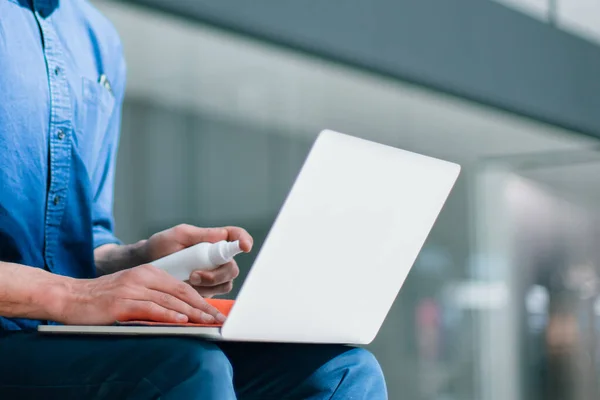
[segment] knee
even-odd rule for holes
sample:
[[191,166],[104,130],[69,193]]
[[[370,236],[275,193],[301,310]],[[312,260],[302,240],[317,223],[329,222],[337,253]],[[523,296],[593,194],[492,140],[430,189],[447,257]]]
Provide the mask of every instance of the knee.
[[[210,382],[213,387],[224,391],[232,385],[233,370],[228,358],[217,346],[211,343],[195,340],[179,338],[163,338],[159,342],[155,342],[148,349],[158,365],[154,372],[156,376],[147,377],[151,382],[161,382],[170,387],[180,385],[184,382]],[[163,386],[164,391],[170,389]]]
[[387,390],[383,372],[379,363],[372,353],[362,348],[356,348],[349,351],[343,355],[345,363],[345,367],[348,373],[349,380],[358,392],[365,393],[365,397],[360,398],[379,399],[387,399]]
[[380,364],[372,353],[362,348],[355,348],[346,353],[347,363],[348,368],[355,373],[370,379],[383,382],[384,378]]
[[206,378],[213,378],[226,376],[231,377],[233,373],[232,367],[226,355],[214,344],[195,340],[177,339],[175,344],[171,345],[169,351],[168,359],[166,364],[176,366],[181,370],[185,369],[191,372],[203,375]]

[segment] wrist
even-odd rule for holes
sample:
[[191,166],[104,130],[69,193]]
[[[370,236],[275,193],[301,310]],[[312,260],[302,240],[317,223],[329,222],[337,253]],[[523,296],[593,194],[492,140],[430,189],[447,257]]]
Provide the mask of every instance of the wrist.
[[40,302],[39,306],[47,317],[43,318],[48,320],[60,322],[65,322],[68,315],[68,307],[76,301],[75,290],[78,280],[73,278],[51,274],[50,281],[45,283],[43,287],[35,289],[39,294],[38,298]]
[[129,259],[133,261],[131,267],[132,267],[148,263],[152,261],[149,257],[146,244],[148,240],[141,240],[133,244],[127,245],[125,250],[128,255]]
[[144,244],[147,241],[143,240],[134,244],[128,245],[123,245],[109,244],[99,247],[94,250],[94,256],[98,274],[104,275],[116,272],[125,269],[131,268],[149,262]]

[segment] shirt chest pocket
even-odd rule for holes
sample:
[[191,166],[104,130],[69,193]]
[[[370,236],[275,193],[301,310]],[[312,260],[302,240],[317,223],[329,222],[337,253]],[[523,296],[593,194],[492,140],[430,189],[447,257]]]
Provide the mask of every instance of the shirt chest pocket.
[[96,164],[98,156],[102,151],[115,102],[113,95],[108,89],[101,84],[84,77],[82,80],[82,94],[77,117],[77,124],[75,138],[75,146],[83,162],[86,166],[90,174],[92,174]]

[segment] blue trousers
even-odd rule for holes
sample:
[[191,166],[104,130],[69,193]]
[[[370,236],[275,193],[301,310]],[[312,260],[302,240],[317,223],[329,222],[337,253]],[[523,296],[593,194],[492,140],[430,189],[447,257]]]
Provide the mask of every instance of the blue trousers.
[[387,398],[386,387],[381,369],[373,355],[364,349],[333,345],[263,344],[249,343],[217,343],[188,338],[79,336],[43,336],[29,332],[0,332],[0,399],[162,399],[166,400],[297,399],[381,400]]

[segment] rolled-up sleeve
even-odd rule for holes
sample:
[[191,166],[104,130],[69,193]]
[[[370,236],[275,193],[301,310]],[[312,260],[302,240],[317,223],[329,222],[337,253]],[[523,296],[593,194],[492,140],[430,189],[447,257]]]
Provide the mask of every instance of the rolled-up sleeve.
[[92,177],[92,182],[95,192],[92,212],[93,226],[93,244],[94,248],[111,243],[120,244],[120,240],[114,235],[114,218],[113,214],[115,170],[121,125],[121,119],[126,77],[126,67],[122,51],[118,52],[118,66],[114,75],[115,79],[111,83],[115,99],[114,108],[107,127],[107,132],[99,149],[100,155]]

